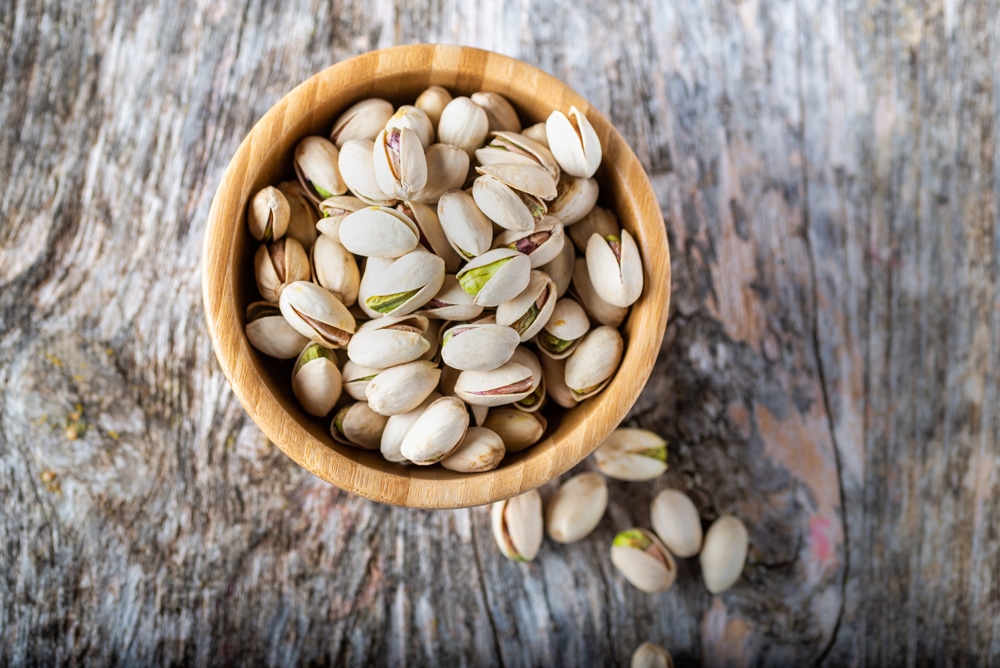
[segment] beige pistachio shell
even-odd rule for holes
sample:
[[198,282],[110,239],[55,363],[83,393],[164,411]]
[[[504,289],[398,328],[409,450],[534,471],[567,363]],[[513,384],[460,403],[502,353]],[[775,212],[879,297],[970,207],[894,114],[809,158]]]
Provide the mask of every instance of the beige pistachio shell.
[[312,202],[305,193],[299,180],[280,182],[277,187],[285,197],[289,204],[289,220],[285,235],[298,241],[308,253],[317,236],[316,223],[318,216]]
[[308,281],[297,281],[288,285],[282,292],[279,302],[281,313],[293,328],[311,341],[330,348],[345,346],[354,332],[356,325],[355,320],[347,308],[330,292]]
[[441,460],[442,467],[454,471],[468,473],[490,471],[497,467],[505,455],[505,447],[503,442],[497,434],[487,428],[476,426],[470,426],[458,447],[450,454]]
[[452,99],[452,95],[444,87],[434,85],[430,87],[421,93],[417,98],[414,105],[426,113],[433,126],[438,127],[441,115],[444,109]]
[[530,369],[524,365],[513,362],[508,362],[496,369],[489,371],[462,371],[456,382],[454,391],[458,397],[471,404],[491,407],[514,403],[528,396],[537,387]]
[[409,199],[425,187],[428,176],[427,165],[423,146],[417,133],[405,127],[382,130],[376,138],[373,147],[373,164],[377,183],[382,191],[401,200]]
[[415,223],[408,217],[395,209],[382,206],[370,206],[354,212],[345,217],[340,226],[339,233],[341,244],[351,253],[367,257],[397,258],[414,250],[418,246],[419,231]]
[[353,195],[343,195],[329,198],[321,202],[319,206],[321,217],[316,223],[317,231],[334,239],[339,242],[339,229],[341,221],[350,214],[369,205]]
[[607,326],[616,327],[621,325],[628,313],[628,309],[610,304],[602,299],[597,293],[591,281],[590,275],[585,258],[577,258],[574,261],[573,275],[570,293],[585,309],[592,320]]
[[558,359],[567,357],[574,352],[582,338],[590,330],[590,322],[582,306],[571,298],[562,298],[557,301],[551,315],[540,332],[536,336],[536,344],[542,354]]
[[265,354],[278,359],[290,359],[299,355],[309,341],[290,326],[281,314],[280,310],[275,304],[263,301],[251,303],[247,308],[245,330],[248,339],[255,348]]
[[567,359],[565,374],[566,385],[574,392],[577,399],[582,401],[600,392],[616,373],[621,362],[624,345],[621,335],[616,328],[602,325],[588,332],[573,353]]
[[339,243],[329,236],[320,234],[313,246],[311,252],[312,277],[315,282],[332,293],[346,306],[350,306],[356,302],[360,283],[360,272],[352,254]]
[[493,232],[491,222],[477,206],[472,196],[461,190],[451,190],[440,197],[437,206],[438,216],[450,247],[465,261],[480,255],[489,250],[493,239]]
[[489,119],[485,110],[467,97],[456,97],[451,100],[442,111],[438,126],[438,140],[442,143],[449,144],[459,147],[471,156],[476,149],[483,145],[489,130]]
[[384,459],[391,462],[407,464],[411,463],[401,452],[401,446],[404,438],[409,430],[430,404],[443,396],[435,390],[430,395],[414,409],[405,413],[390,416],[382,433],[380,444],[380,450]]
[[490,131],[507,131],[515,133],[520,133],[522,127],[516,111],[506,98],[496,92],[478,92],[471,95],[471,100],[484,109],[488,118]]
[[614,306],[625,308],[632,305],[641,295],[643,287],[643,268],[640,253],[632,235],[626,230],[622,230],[619,234],[602,237],[596,234],[592,235],[587,245],[586,260],[591,282],[600,298]]
[[382,371],[368,383],[366,394],[370,407],[379,414],[390,416],[414,410],[437,387],[441,372],[433,363],[420,360],[396,366]]
[[382,370],[362,366],[348,359],[344,364],[342,371],[343,387],[346,394],[357,401],[367,401],[367,396],[366,392],[368,383]]
[[557,295],[561,298],[565,296],[572,282],[574,267],[575,266],[576,254],[573,244],[564,238],[564,242],[557,255],[550,261],[539,268],[550,276],[556,284],[557,290]]
[[381,437],[389,418],[373,411],[365,401],[359,401],[338,411],[331,423],[330,431],[333,438],[340,442],[367,450],[378,450],[380,445]]
[[322,417],[329,413],[340,398],[342,387],[341,375],[331,351],[315,343],[310,343],[302,351],[297,359],[292,373],[291,382],[293,393],[305,410],[311,415]]
[[337,147],[342,149],[346,142],[353,140],[361,140],[372,141],[385,126],[394,113],[393,105],[384,99],[376,98],[369,98],[356,103],[343,112],[333,126],[330,137]]
[[511,327],[519,336],[521,342],[526,342],[540,332],[549,319],[555,307],[557,297],[555,284],[546,273],[536,270],[531,270],[527,287],[516,296],[498,305],[496,312],[496,319],[498,324]]
[[374,158],[374,141],[357,139],[348,141],[342,146],[338,163],[341,174],[347,186],[352,193],[368,205],[392,207],[397,202],[397,198],[393,195],[386,194],[380,187],[375,173]]
[[402,441],[400,451],[405,458],[418,465],[430,465],[442,460],[450,454],[460,445],[469,425],[469,415],[460,399],[454,397],[444,396],[431,403],[416,420],[407,432]]
[[435,204],[445,192],[462,187],[468,174],[470,161],[468,154],[460,148],[447,144],[438,143],[431,146],[426,150],[425,156],[427,165],[428,177],[425,187],[411,196],[411,200],[430,204]]
[[530,258],[514,250],[502,248],[488,251],[470,261],[458,272],[456,276],[463,288],[473,297],[476,304],[487,307],[496,306],[520,294],[529,284],[531,275]]
[[515,190],[497,178],[484,174],[473,181],[472,194],[478,207],[491,220],[504,229],[529,231],[546,216],[547,206],[542,199],[527,193]]
[[255,193],[248,211],[248,226],[252,236],[257,240],[266,243],[270,243],[284,236],[288,226],[290,215],[290,207],[286,198],[276,187],[268,186]]
[[316,204],[330,197],[345,194],[348,189],[341,177],[338,164],[339,152],[336,146],[326,138],[317,136],[309,136],[300,141],[295,150],[293,161],[297,176],[307,196]]
[[459,324],[445,331],[441,346],[442,361],[450,367],[461,370],[486,371],[495,369],[506,363],[512,356],[519,343],[519,338],[516,332],[509,327],[496,324]]
[[651,532],[637,527],[619,533],[615,538],[611,550],[611,562],[633,586],[647,593],[654,593],[667,590],[673,585],[676,577],[676,564],[671,554]]
[[429,301],[425,305],[421,312],[428,317],[452,321],[472,320],[478,317],[483,311],[483,307],[474,303],[474,297],[464,290],[454,275],[446,274],[439,292]]
[[599,138],[585,115],[572,105],[568,115],[557,110],[552,112],[546,122],[546,131],[548,146],[563,170],[573,176],[584,178],[591,178],[597,170],[602,160],[602,149]]
[[545,122],[540,122],[522,129],[521,135],[526,137],[547,148],[548,148],[548,142]]
[[498,234],[493,243],[493,248],[506,247],[516,250],[528,256],[533,269],[537,269],[559,256],[566,241],[562,223],[556,218],[547,215],[530,231],[507,230]]
[[547,391],[545,378],[539,358],[531,349],[523,345],[517,347],[509,362],[520,364],[528,368],[532,375],[532,385],[531,392],[525,397],[515,402],[514,407],[527,412],[534,412],[539,410],[545,403],[547,396]]
[[563,174],[557,185],[557,196],[548,206],[548,214],[557,217],[566,227],[580,221],[593,210],[599,195],[599,186],[597,181],[592,178],[585,179]]
[[369,368],[382,369],[420,359],[432,346],[424,334],[427,330],[428,322],[425,317],[417,315],[403,315],[376,319],[366,322],[358,328],[348,345],[347,352],[350,359],[356,363]]
[[565,383],[565,359],[556,359],[546,355],[541,355],[539,359],[542,366],[546,384],[546,395],[563,408],[573,408],[579,403],[574,394]]
[[531,490],[518,496],[492,504],[490,509],[492,531],[496,542],[503,555],[509,559],[522,562],[531,561],[536,557],[543,539],[542,499],[537,490]]
[[574,543],[586,537],[597,527],[605,513],[608,501],[608,491],[606,482],[600,474],[589,472],[580,474],[563,483],[551,497],[546,508],[546,530],[551,539],[561,543]]
[[255,275],[258,289],[262,297],[267,301],[276,303],[285,287],[292,282],[310,279],[310,268],[308,256],[300,243],[293,238],[285,237],[269,245],[261,245],[255,255]]
[[671,654],[664,648],[650,642],[644,642],[635,651],[632,656],[630,668],[674,668],[674,663]]
[[595,463],[599,471],[609,477],[622,480],[637,481],[651,480],[663,474],[667,469],[667,442],[657,434],[647,430],[635,428],[618,428],[600,445],[593,455]]
[[694,556],[700,551],[702,543],[702,533],[701,520],[696,507],[689,497],[681,491],[673,489],[665,489],[658,493],[651,503],[650,514],[650,521],[654,531],[666,547],[675,555],[682,558]]
[[436,295],[443,284],[445,273],[444,260],[433,254],[417,249],[393,261],[372,257],[368,259],[359,292],[359,303],[366,314],[373,318],[391,315],[405,315],[420,309]]
[[745,525],[737,518],[731,515],[724,515],[716,519],[705,534],[703,546],[699,557],[702,573],[706,587],[712,594],[718,594],[732,587],[739,579],[742,574],[748,552],[749,537]]
[[490,409],[487,407],[477,405],[465,404],[470,414],[471,420],[470,424],[477,427],[483,427]]
[[404,105],[399,107],[390,119],[386,122],[385,130],[398,129],[407,129],[413,132],[419,139],[424,149],[428,148],[434,143],[435,129],[429,117],[422,109],[414,105]]
[[553,200],[557,194],[556,181],[540,164],[522,164],[496,163],[476,167],[477,173],[490,176],[497,179],[515,191],[532,195],[543,200]]
[[464,260],[454,251],[442,226],[435,207],[415,201],[407,201],[397,206],[397,210],[415,222],[420,236],[419,243],[426,250],[441,257],[445,262],[445,272],[454,274],[461,266]]
[[618,234],[621,228],[615,215],[611,210],[600,206],[595,206],[579,222],[566,227],[566,232],[581,254],[585,253],[591,236],[595,233],[602,237]]
[[544,434],[547,427],[547,420],[539,413],[529,413],[510,407],[490,408],[483,426],[490,429],[499,435],[504,442],[507,452],[518,452],[525,449],[538,442]]
[[560,176],[560,170],[558,164],[548,149],[543,145],[521,134],[500,131],[492,132],[488,143],[482,148],[476,150],[475,156],[480,165],[499,164],[524,164],[542,166],[555,182]]

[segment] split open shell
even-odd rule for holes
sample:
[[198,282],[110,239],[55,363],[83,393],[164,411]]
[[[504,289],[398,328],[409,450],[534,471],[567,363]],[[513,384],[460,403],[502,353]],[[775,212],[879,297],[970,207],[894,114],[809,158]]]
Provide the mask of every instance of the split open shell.
[[578,475],[568,480],[559,487],[549,500],[546,510],[546,530],[550,538],[561,543],[572,543],[583,539],[597,527],[605,513],[608,501],[608,489],[604,479],[599,473],[587,472]]
[[531,561],[536,557],[543,539],[542,499],[537,490],[531,490],[520,495],[494,503],[490,508],[492,533],[496,542],[503,555],[509,559],[522,562]]

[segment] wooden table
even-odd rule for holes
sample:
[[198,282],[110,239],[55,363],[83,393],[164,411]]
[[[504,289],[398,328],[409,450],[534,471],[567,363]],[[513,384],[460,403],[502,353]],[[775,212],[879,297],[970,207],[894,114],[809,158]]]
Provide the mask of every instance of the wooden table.
[[[760,2],[374,2],[194,3],[10,2],[0,8],[0,647],[0,663],[333,663],[351,665],[623,665],[645,639],[668,647],[679,664],[985,664],[1000,658],[1000,580],[997,576],[1000,332],[997,136],[1000,102],[997,7],[987,2],[862,3],[813,0]],[[430,513],[382,506],[348,495],[309,476],[268,443],[236,402],[213,356],[201,307],[199,262],[205,218],[224,167],[250,126],[294,84],[332,63],[368,49],[420,41],[467,43],[521,58],[560,76],[611,118],[644,162],[662,204],[673,256],[672,313],[654,376],[626,423],[658,431],[670,440],[670,472],[651,483],[611,483],[611,507],[595,534],[575,546],[547,543],[531,565],[506,561],[493,546],[486,508]],[[616,530],[648,522],[649,498],[668,485],[689,491],[707,522],[725,511],[742,517],[751,531],[751,552],[741,583],[718,597],[705,592],[695,560],[681,560],[678,584],[668,593],[648,596],[628,586],[610,564],[607,547]]]

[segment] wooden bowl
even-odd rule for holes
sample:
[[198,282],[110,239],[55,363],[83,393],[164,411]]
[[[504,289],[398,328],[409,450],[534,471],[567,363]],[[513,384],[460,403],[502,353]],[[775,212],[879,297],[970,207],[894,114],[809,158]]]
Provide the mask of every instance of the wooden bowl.
[[[458,46],[414,45],[375,51],[341,62],[303,82],[272,107],[248,134],[230,163],[211,206],[204,242],[203,293],[208,324],[216,355],[238,399],[262,431],[297,464],[342,489],[382,502],[411,507],[446,508],[475,506],[510,497],[537,487],[570,469],[593,451],[622,420],[639,395],[655,362],[665,327],[670,291],[669,251],[659,206],[640,162],[608,120],[565,84],[527,63],[486,51]],[[410,103],[428,86],[438,84],[457,95],[493,90],[509,98],[527,125],[544,120],[553,109],[567,111],[572,104],[585,113],[601,139],[605,157],[597,176],[601,187],[601,204],[614,209],[622,225],[636,237],[645,265],[645,290],[621,329],[626,345],[621,369],[604,391],[572,410],[553,413],[545,439],[525,451],[508,455],[496,470],[477,474],[454,473],[439,466],[403,466],[385,461],[379,453],[353,449],[333,441],[328,431],[330,420],[314,418],[302,411],[290,390],[290,365],[270,358],[252,348],[244,333],[246,305],[258,299],[252,262],[257,243],[249,234],[245,216],[249,199],[262,187],[295,177],[290,161],[295,144],[306,135],[327,135],[339,113],[356,101],[369,97],[384,97],[395,104]]]

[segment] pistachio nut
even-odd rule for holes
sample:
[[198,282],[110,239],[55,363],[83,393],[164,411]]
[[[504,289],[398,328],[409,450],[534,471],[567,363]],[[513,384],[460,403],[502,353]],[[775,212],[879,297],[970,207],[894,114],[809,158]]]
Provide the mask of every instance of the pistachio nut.
[[259,292],[266,301],[276,303],[285,287],[292,282],[310,279],[310,268],[308,256],[300,243],[291,237],[284,237],[269,245],[261,245],[255,255],[255,276]]
[[392,208],[381,206],[369,206],[347,215],[341,223],[339,233],[341,244],[351,253],[367,257],[397,258],[412,251],[418,246],[419,231],[416,225],[409,217]]
[[536,336],[536,344],[541,352],[545,355],[559,359],[567,357],[575,350],[582,338],[590,330],[590,323],[584,310],[576,301],[570,298],[562,298],[557,301],[551,315],[540,332]]
[[380,444],[380,450],[384,459],[391,462],[407,464],[411,463],[407,458],[403,456],[400,449],[405,436],[412,426],[428,406],[443,395],[435,391],[430,394],[427,398],[411,411],[390,416],[382,433]]
[[588,178],[593,176],[602,161],[602,149],[599,138],[585,115],[572,105],[568,115],[557,110],[552,112],[546,121],[546,131],[548,146],[563,170],[573,176]]
[[352,193],[368,205],[383,206],[394,206],[397,200],[396,196],[383,192],[376,177],[374,158],[375,145],[374,141],[357,139],[347,141],[340,150],[340,155],[338,163],[341,174],[347,186]]
[[497,179],[516,192],[529,194],[542,200],[552,200],[557,196],[556,179],[544,167],[538,164],[521,164],[499,163],[478,166],[476,169],[477,173]]
[[476,426],[470,426],[458,447],[451,453],[441,460],[442,466],[449,470],[466,473],[491,471],[497,467],[505,455],[505,447],[503,442],[497,434],[487,428]]
[[594,453],[595,464],[600,472],[609,477],[622,480],[637,481],[651,480],[663,474],[667,469],[667,443],[663,438],[651,431],[635,428],[618,428],[602,443]]
[[290,359],[297,356],[307,344],[308,340],[291,327],[281,314],[280,310],[275,304],[264,301],[250,303],[246,311],[246,323],[245,332],[250,343],[258,350],[272,357],[279,359]]
[[643,266],[637,245],[629,232],[623,229],[619,235],[609,235],[602,237],[595,233],[589,240],[586,253],[586,262],[594,289],[601,298],[614,306],[626,308],[635,302],[641,295],[643,287]]
[[461,370],[486,371],[495,369],[506,363],[512,356],[519,343],[519,338],[516,332],[509,327],[496,324],[459,324],[445,331],[442,339],[441,350],[442,361],[450,367]]
[[523,164],[541,166],[556,181],[560,176],[560,170],[558,164],[547,147],[521,134],[500,131],[491,133],[491,137],[485,146],[476,150],[475,156],[480,165],[501,164]]
[[367,396],[366,392],[368,383],[382,370],[362,366],[348,359],[343,365],[342,376],[344,392],[349,396],[357,401],[367,401]]
[[588,332],[575,350],[569,357],[566,365],[565,376],[566,384],[573,392],[577,399],[581,401],[598,393],[603,389],[615,374],[621,362],[624,344],[620,333],[615,328],[602,325]]
[[492,533],[502,554],[509,559],[521,562],[532,561],[540,549],[543,537],[542,498],[537,490],[530,490],[518,496],[493,503],[490,508]]
[[321,233],[311,249],[312,278],[317,284],[331,292],[346,306],[356,303],[360,282],[360,272],[353,256],[344,246],[329,236]]
[[543,406],[547,398],[546,381],[538,356],[526,346],[519,346],[511,357],[510,362],[523,365],[531,371],[532,377],[532,385],[531,392],[525,397],[514,403],[514,408],[528,412],[536,412]]
[[470,160],[468,154],[460,148],[447,144],[438,143],[429,147],[425,153],[428,175],[427,181],[423,189],[411,195],[411,200],[430,204],[435,204],[445,192],[462,187],[468,174]]
[[420,309],[438,293],[444,281],[444,260],[437,256],[418,249],[390,262],[380,258],[368,258],[359,293],[359,303],[364,311],[373,318],[391,315],[404,315]]
[[633,528],[615,535],[611,549],[611,559],[613,564],[632,585],[647,593],[654,593],[667,590],[673,585],[676,577],[676,564],[671,554],[651,532],[640,528]]
[[527,127],[522,130],[521,134],[526,137],[547,148],[548,148],[548,142],[546,130],[546,123],[543,121]]
[[546,355],[541,355],[539,359],[542,366],[546,384],[546,395],[563,408],[574,408],[579,402],[574,394],[565,383],[565,359],[556,359]]
[[547,420],[539,413],[529,413],[513,408],[504,406],[490,409],[483,426],[497,433],[504,442],[507,452],[518,452],[525,449],[538,442],[544,434],[547,427]]
[[713,594],[718,594],[728,589],[738,581],[744,567],[748,552],[748,532],[742,521],[731,515],[722,515],[711,524],[705,535],[702,549],[699,558],[703,577],[707,589]]
[[452,101],[452,95],[444,88],[440,86],[434,85],[422,92],[416,99],[414,106],[425,112],[434,127],[438,126],[443,109]]
[[496,306],[516,296],[528,287],[531,271],[529,258],[515,250],[502,248],[488,251],[470,261],[458,272],[456,276],[463,289],[473,297],[476,304],[483,306]]
[[453,321],[470,320],[475,318],[481,314],[483,310],[482,306],[475,304],[473,296],[464,290],[456,277],[451,274],[446,274],[439,292],[423,306],[421,313],[429,317]]
[[255,193],[248,211],[248,226],[252,236],[257,240],[266,243],[270,243],[282,237],[287,229],[290,216],[290,207],[286,198],[276,187],[268,186]]
[[340,397],[342,388],[342,379],[332,351],[316,343],[308,343],[296,360],[292,373],[291,384],[294,395],[309,414],[320,417],[327,415],[332,409]]
[[310,249],[317,236],[316,222],[318,217],[311,201],[304,191],[300,183],[296,180],[279,183],[277,187],[285,197],[289,204],[289,220],[285,235],[298,241],[306,251]]
[[296,174],[307,196],[316,204],[330,197],[345,194],[348,189],[341,177],[338,165],[339,151],[333,143],[323,137],[309,136],[300,141],[295,150],[293,160]]
[[485,110],[465,96],[453,98],[442,111],[438,126],[438,140],[442,143],[454,145],[462,149],[470,156],[483,144],[489,130],[489,119]]
[[297,281],[290,284],[282,291],[279,303],[281,313],[293,328],[311,341],[330,348],[345,346],[353,333],[356,325],[355,320],[347,308],[330,292],[308,281]]
[[558,254],[550,261],[539,268],[549,275],[553,280],[556,285],[557,291],[557,295],[561,298],[565,295],[571,285],[575,263],[576,255],[574,245],[564,238],[564,242]]
[[418,465],[430,465],[442,460],[458,448],[469,426],[469,416],[462,401],[456,397],[444,396],[431,403],[416,420],[403,438],[400,448],[401,456]]
[[368,383],[366,394],[370,407],[375,411],[383,415],[390,416],[410,411],[417,407],[437,387],[441,372],[432,362],[418,360],[386,369],[382,371]]
[[419,139],[423,148],[429,148],[434,142],[435,129],[429,117],[422,109],[414,105],[401,105],[385,125],[385,130],[400,129],[408,129],[415,133]]
[[491,407],[514,403],[530,395],[537,387],[531,370],[522,364],[508,362],[496,369],[489,371],[462,371],[455,383],[454,393],[469,404]]
[[490,221],[477,206],[472,196],[461,190],[452,190],[441,195],[437,205],[438,216],[450,247],[466,261],[489,251],[493,238],[493,229]]
[[319,206],[321,217],[316,223],[316,229],[322,234],[329,236],[339,242],[339,226],[343,219],[348,215],[369,205],[358,198],[350,195],[343,195],[329,198],[321,202]]
[[674,663],[671,654],[664,648],[650,642],[643,642],[635,651],[632,656],[631,661],[630,668],[674,668]]
[[360,401],[339,409],[331,423],[330,432],[334,439],[340,442],[367,450],[378,450],[383,432],[386,426],[388,418],[373,411],[365,401]]
[[555,541],[566,544],[576,542],[588,536],[598,525],[604,515],[608,502],[608,491],[606,482],[600,474],[589,472],[577,475],[561,485],[551,497],[546,508],[545,524],[548,536]]
[[405,128],[388,128],[379,133],[373,145],[373,164],[377,183],[382,191],[401,200],[406,200],[425,187],[428,176],[427,164],[423,146],[416,132]]
[[594,178],[581,178],[563,174],[557,185],[557,196],[548,206],[548,214],[558,218],[563,224],[568,226],[580,221],[593,210],[599,195],[599,184]]
[[436,208],[416,201],[407,201],[397,206],[397,210],[415,222],[419,233],[419,244],[426,250],[441,257],[445,262],[445,272],[453,274],[461,267],[463,260],[452,248],[445,232],[442,227]]
[[485,110],[489,123],[489,131],[508,131],[514,133],[519,133],[522,127],[516,111],[507,99],[495,92],[478,92],[471,95],[471,100]]
[[431,345],[424,335],[428,327],[427,318],[419,315],[402,315],[375,319],[365,323],[358,328],[348,345],[347,352],[351,361],[369,368],[383,369],[419,359],[430,349]]
[[700,551],[702,543],[702,530],[700,517],[696,507],[689,497],[681,491],[673,489],[664,489],[652,500],[650,511],[650,520],[653,530],[668,549],[675,555],[682,558],[694,556]]
[[533,230],[536,224],[543,219],[547,211],[547,206],[541,198],[512,188],[496,177],[488,175],[482,175],[473,182],[472,195],[481,211],[496,224],[505,229],[528,231]]
[[496,318],[498,324],[511,327],[519,335],[522,342],[526,342],[540,332],[549,319],[554,309],[557,299],[555,284],[546,273],[536,270],[531,270],[528,285],[523,291],[513,298],[497,305]]
[[493,243],[494,248],[505,247],[517,250],[528,256],[533,269],[537,269],[554,259],[561,253],[562,247],[566,243],[562,224],[558,219],[547,215],[530,231],[507,230],[498,234]]
[[334,124],[332,129],[330,138],[338,149],[342,149],[346,142],[353,140],[361,140],[372,141],[385,126],[394,113],[393,105],[384,99],[376,98],[369,98],[356,103],[343,112]]
[[591,236],[595,233],[602,237],[619,234],[620,226],[614,213],[609,209],[599,206],[594,206],[580,221],[566,228],[566,232],[581,254],[585,253]]
[[587,312],[591,319],[607,326],[618,327],[624,320],[628,313],[628,309],[610,304],[602,299],[597,293],[592,282],[585,258],[578,258],[574,260],[573,278],[570,292]]

